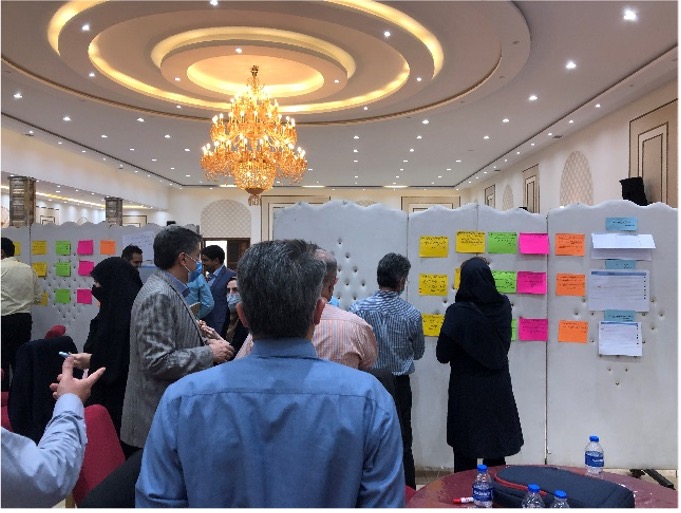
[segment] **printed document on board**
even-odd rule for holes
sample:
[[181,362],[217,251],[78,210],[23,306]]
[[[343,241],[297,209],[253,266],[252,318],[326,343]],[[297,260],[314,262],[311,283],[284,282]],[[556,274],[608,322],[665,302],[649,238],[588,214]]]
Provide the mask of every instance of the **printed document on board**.
[[592,243],[591,258],[596,259],[624,259],[650,261],[652,260],[652,250],[655,249],[655,243],[652,234],[605,233],[591,233]]
[[640,312],[649,312],[649,290],[650,286],[648,270],[611,270],[590,270],[588,288],[588,310],[630,310]]
[[629,322],[603,321],[599,323],[599,355],[642,356],[642,331],[640,322]]

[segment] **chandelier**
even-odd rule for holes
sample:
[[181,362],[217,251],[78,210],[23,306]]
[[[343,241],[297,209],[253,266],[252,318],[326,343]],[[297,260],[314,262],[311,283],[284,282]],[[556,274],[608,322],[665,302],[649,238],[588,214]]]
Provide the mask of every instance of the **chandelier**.
[[307,168],[304,150],[295,147],[297,136],[294,119],[287,116],[282,120],[276,100],[271,101],[257,77],[259,67],[254,65],[251,69],[252,77],[247,81],[248,88],[243,94],[232,98],[227,118],[221,113],[213,117],[210,132],[211,143],[202,148],[201,166],[207,180],[215,182],[226,181],[226,177],[233,177],[235,186],[250,193],[248,205],[260,205],[260,194],[272,188],[276,178],[283,178],[293,183],[299,182],[303,177]]

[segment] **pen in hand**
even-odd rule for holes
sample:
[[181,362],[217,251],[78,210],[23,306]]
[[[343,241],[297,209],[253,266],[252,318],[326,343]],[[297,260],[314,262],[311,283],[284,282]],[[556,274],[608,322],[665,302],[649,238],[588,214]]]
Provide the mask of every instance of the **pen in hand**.
[[59,353],[57,353],[65,359],[70,356],[71,356],[71,353],[62,351],[59,351]]

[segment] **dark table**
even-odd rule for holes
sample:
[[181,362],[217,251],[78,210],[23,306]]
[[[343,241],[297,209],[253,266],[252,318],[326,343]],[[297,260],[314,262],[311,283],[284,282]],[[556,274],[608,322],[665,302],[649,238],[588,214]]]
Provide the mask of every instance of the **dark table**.
[[[406,506],[412,508],[467,508],[474,507],[473,503],[456,505],[452,503],[453,498],[470,497],[472,493],[472,485],[478,470],[472,470],[454,474],[450,474],[429,483],[416,492]],[[629,476],[607,472],[602,472],[603,479],[626,486],[635,493],[635,508],[678,508],[677,491]],[[584,468],[568,467],[558,467],[578,473],[584,473]],[[489,470],[491,474],[506,467],[495,467]]]

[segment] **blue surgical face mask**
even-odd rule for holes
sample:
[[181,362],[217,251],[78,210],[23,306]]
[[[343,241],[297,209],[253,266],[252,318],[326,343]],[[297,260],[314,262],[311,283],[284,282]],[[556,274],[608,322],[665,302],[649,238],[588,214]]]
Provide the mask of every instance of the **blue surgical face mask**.
[[236,308],[236,306],[241,300],[239,292],[234,294],[231,294],[227,295],[227,299],[228,305],[230,312],[234,312]]
[[188,282],[191,282],[197,279],[202,273],[203,269],[202,262],[200,261],[196,263],[196,270],[194,271],[190,271],[189,274],[188,278]]

